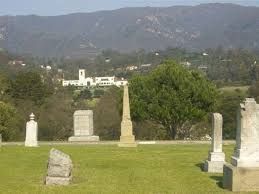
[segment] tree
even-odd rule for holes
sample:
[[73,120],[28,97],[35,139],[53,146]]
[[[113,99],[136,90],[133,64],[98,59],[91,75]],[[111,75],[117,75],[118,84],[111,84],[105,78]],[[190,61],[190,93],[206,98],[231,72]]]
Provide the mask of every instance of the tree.
[[7,92],[10,88],[10,79],[5,75],[1,72],[0,75],[0,97],[2,100],[4,95],[5,96]]
[[10,54],[0,48],[0,64],[7,64],[8,62],[11,58]]
[[121,108],[122,96],[121,92],[119,88],[115,86],[111,87],[110,87],[100,99],[94,110],[94,124],[96,131],[96,132],[101,138],[102,139],[109,140],[118,139],[120,134],[121,112]]
[[13,98],[30,100],[36,103],[42,103],[44,99],[45,98],[51,94],[51,90],[44,84],[39,74],[35,72],[23,72],[18,74],[11,84],[11,88],[10,92]]
[[72,135],[73,123],[73,115],[74,109],[72,106],[72,95],[68,92],[65,90],[61,91],[60,91],[46,99],[45,103],[40,107],[38,122],[39,124],[39,137],[43,140],[59,140],[63,139],[64,140],[68,138],[68,137]]
[[189,131],[193,123],[200,120],[209,112],[213,111],[216,103],[216,99],[218,95],[216,87],[212,84],[204,77],[196,71],[189,71],[185,68],[171,61],[167,61],[147,75],[142,76],[140,75],[135,76],[130,82],[130,96],[132,112],[132,116],[134,120],[152,120],[162,125],[166,128],[169,138],[173,139],[178,138],[183,138],[189,136]]
[[12,140],[17,139],[17,138],[20,134],[18,124],[18,116],[15,108],[9,104],[5,103],[0,101],[0,134],[2,134],[4,140]]
[[256,99],[259,104],[259,81],[258,81],[256,82],[249,88],[248,92],[250,96]]
[[230,91],[226,90],[221,93],[218,101],[219,101],[217,109],[218,109],[217,112],[219,112],[222,114],[223,118],[223,138],[226,139],[235,139],[236,133],[236,126],[237,128],[236,121],[236,116],[238,108],[238,105],[245,99],[246,95],[246,94],[238,89],[237,89],[233,91],[229,90]]
[[95,98],[99,98],[104,94],[104,90],[100,89],[95,89],[94,92],[94,96]]
[[80,92],[75,98],[76,101],[81,100],[92,99],[92,94],[90,90],[89,89],[85,89],[81,91]]

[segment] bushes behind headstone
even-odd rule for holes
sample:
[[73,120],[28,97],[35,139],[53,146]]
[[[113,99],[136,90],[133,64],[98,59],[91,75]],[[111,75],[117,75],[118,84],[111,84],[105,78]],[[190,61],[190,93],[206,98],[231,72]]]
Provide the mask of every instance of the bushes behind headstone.
[[120,88],[118,88],[114,86],[114,87],[109,88],[100,99],[94,110],[94,127],[97,135],[99,135],[101,139],[109,140],[118,139],[120,135],[121,112],[121,104],[122,98],[121,100],[122,94]]
[[20,119],[16,109],[11,105],[0,101],[0,135],[1,133],[3,137],[2,137],[4,141],[11,140],[15,140],[20,139],[22,133],[20,130],[19,123]]

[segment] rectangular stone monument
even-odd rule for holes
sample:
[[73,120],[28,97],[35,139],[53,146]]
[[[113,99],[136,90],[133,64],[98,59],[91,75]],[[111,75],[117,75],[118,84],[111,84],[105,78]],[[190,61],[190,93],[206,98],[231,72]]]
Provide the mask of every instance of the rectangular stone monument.
[[70,156],[60,151],[53,148],[52,148],[49,155],[48,166],[47,175],[45,180],[45,184],[48,185],[69,185],[72,179],[72,170],[73,166],[72,161],[70,158]]
[[231,164],[225,164],[223,171],[223,187],[232,191],[240,192],[245,191],[259,191],[259,106],[253,98],[248,98],[240,105],[237,117],[237,124],[236,145],[234,153],[231,159]]
[[135,137],[133,134],[133,128],[130,113],[129,96],[128,91],[128,87],[126,84],[124,87],[123,104],[123,112],[121,126],[121,132],[120,141],[118,145],[120,147],[137,147],[137,143],[135,141]]
[[30,116],[30,122],[29,120],[26,124],[26,132],[25,147],[38,147],[38,125],[36,121],[34,121],[35,117],[33,113]]
[[2,134],[0,134],[0,147],[2,147]]
[[74,116],[74,136],[70,137],[69,140],[69,141],[74,142],[86,142],[99,141],[99,136],[94,136],[93,121],[93,111],[91,110],[77,110],[79,111],[75,111]]
[[223,171],[223,166],[225,162],[225,155],[222,151],[222,132],[223,120],[222,115],[218,113],[214,113],[213,115],[212,122],[212,147],[210,152],[209,153],[208,160],[205,161],[204,167],[204,171],[214,173],[222,173]]

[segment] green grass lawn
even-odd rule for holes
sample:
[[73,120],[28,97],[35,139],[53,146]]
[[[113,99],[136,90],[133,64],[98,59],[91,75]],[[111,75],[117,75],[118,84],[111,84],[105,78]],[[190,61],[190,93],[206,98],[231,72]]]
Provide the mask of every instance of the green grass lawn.
[[246,95],[250,86],[227,86],[219,89],[222,91],[228,92],[232,92],[239,91],[242,95]]
[[[21,146],[9,146],[0,148],[0,193],[31,193],[35,194],[44,193],[142,193],[225,193],[226,191],[221,188],[219,183],[222,179],[222,174],[211,174],[202,172],[200,168],[201,164],[208,155],[209,145],[143,145],[136,148],[119,148],[113,145],[108,146],[106,145],[76,145],[74,146],[69,145],[65,146],[56,146],[54,147],[70,155],[73,161],[74,166],[73,173],[73,183],[69,186],[52,187],[42,185],[46,171],[48,155],[52,146],[42,146],[38,148],[25,148]],[[233,146],[224,146],[227,155],[228,160],[233,151]]]

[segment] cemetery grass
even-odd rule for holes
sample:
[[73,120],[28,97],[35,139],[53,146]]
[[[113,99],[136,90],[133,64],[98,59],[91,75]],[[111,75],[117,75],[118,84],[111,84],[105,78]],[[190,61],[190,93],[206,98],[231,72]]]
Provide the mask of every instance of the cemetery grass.
[[[228,193],[221,188],[222,174],[216,174],[206,173],[201,171],[201,165],[208,155],[209,145],[198,145],[141,145],[137,148],[119,148],[114,145],[76,145],[54,146],[56,148],[70,155],[73,161],[74,166],[73,173],[73,183],[68,186],[60,186],[56,187],[43,185],[44,178],[46,174],[48,156],[51,146],[42,146],[38,148],[26,148],[22,146],[5,146],[0,149],[0,193],[33,193],[66,193],[70,194],[75,193],[141,193]],[[233,151],[233,145],[223,146],[226,153],[226,158],[229,159]]]
[[234,92],[238,90],[239,90],[242,95],[246,95],[250,86],[227,86],[219,89],[221,90],[219,91],[230,92]]

